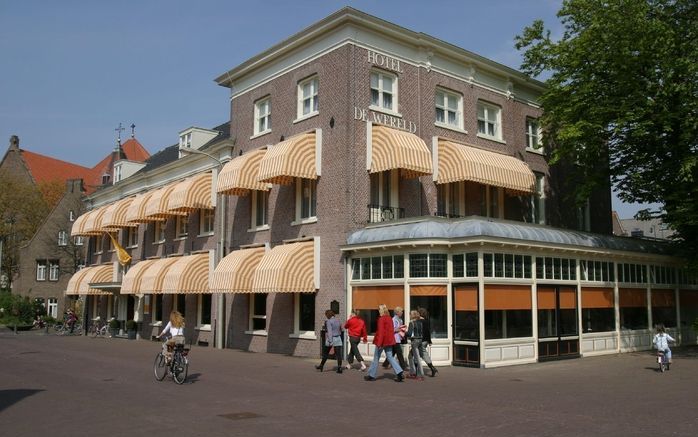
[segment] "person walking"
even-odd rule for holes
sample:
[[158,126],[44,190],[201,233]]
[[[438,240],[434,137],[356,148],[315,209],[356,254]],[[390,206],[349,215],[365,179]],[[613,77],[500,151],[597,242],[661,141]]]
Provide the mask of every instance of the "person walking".
[[[405,339],[405,335],[408,327],[404,323],[402,318],[403,314],[403,308],[399,306],[396,306],[393,311],[393,316],[392,318],[395,343],[392,347],[393,356],[396,356],[402,369],[408,368],[405,361],[402,348],[402,344]],[[387,369],[389,364],[387,361],[383,363],[383,367]]]
[[423,307],[419,307],[418,310],[420,317],[422,321],[422,326],[423,334],[421,344],[420,342],[419,354],[425,362],[431,371],[431,377],[435,377],[438,371],[433,364],[427,349],[427,346],[432,343],[431,334],[429,315],[427,310]]
[[392,348],[395,343],[393,324],[387,307],[384,303],[378,306],[379,316],[377,321],[376,332],[374,336],[373,343],[375,347],[374,357],[367,374],[364,378],[367,381],[375,381],[380,358],[383,351],[385,351],[387,360],[391,364],[396,375],[395,382],[402,382],[404,378],[402,368],[394,358],[392,352]]
[[367,367],[364,363],[364,360],[358,349],[359,342],[367,343],[367,332],[365,322],[359,315],[359,310],[355,309],[351,312],[350,318],[345,322],[344,329],[348,332],[350,348],[347,358],[347,362],[346,369],[351,369],[355,357],[360,365],[360,370],[365,371]]
[[420,356],[420,351],[423,335],[423,322],[418,311],[412,310],[410,313],[410,321],[407,333],[407,337],[411,347],[408,356],[410,373],[408,377],[415,378],[421,381],[424,381],[424,374]]
[[332,310],[327,310],[325,313],[327,319],[325,322],[326,333],[322,356],[321,364],[315,366],[317,370],[322,371],[332,348],[334,348],[335,355],[337,358],[338,366],[336,372],[342,374],[342,358],[343,354],[342,349],[343,344],[342,339],[342,332],[341,323],[336,319],[335,314]]

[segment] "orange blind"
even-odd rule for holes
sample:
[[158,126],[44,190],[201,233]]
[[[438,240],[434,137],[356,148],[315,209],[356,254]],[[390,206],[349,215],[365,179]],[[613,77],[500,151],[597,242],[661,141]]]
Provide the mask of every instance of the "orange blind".
[[507,310],[528,309],[532,309],[531,298],[531,291],[529,286],[501,285],[489,285],[485,287],[485,310]]
[[559,290],[560,309],[577,309],[576,289],[567,287]]
[[456,311],[478,311],[478,289],[476,285],[469,285],[467,286],[459,286],[455,287],[454,296],[455,294],[455,301],[454,305]]
[[354,309],[377,310],[380,304],[385,304],[390,310],[397,306],[404,306],[404,287],[400,285],[398,286],[384,286],[362,287],[354,287],[352,294],[353,300],[352,305]]
[[646,297],[646,289],[619,289],[620,307],[646,307],[647,302]]
[[698,290],[680,290],[680,303],[682,308],[686,308],[690,307],[694,308],[698,308]]
[[538,287],[537,292],[538,305],[538,309],[555,309],[556,307],[555,288]]
[[411,285],[410,288],[410,296],[447,296],[447,289],[446,285]]
[[675,294],[673,290],[651,290],[651,301],[653,307],[675,307]]
[[582,288],[582,308],[614,308],[614,298],[613,289],[607,288]]

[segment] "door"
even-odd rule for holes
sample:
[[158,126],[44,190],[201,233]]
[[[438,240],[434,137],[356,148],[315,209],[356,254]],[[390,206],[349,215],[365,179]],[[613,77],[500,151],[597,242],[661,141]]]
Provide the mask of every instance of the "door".
[[479,347],[479,337],[478,294],[478,284],[461,284],[453,286],[453,309],[454,313],[453,318],[453,365],[480,367]]
[[539,286],[537,290],[538,308],[538,352],[539,360],[546,360],[579,357],[578,309],[577,304],[577,287],[563,286]]

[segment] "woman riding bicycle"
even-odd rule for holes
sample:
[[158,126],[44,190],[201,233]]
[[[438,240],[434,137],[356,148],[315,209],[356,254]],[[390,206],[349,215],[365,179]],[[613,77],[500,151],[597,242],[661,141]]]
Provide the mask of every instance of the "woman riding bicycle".
[[170,337],[163,345],[163,352],[169,359],[171,355],[170,352],[175,344],[184,344],[184,317],[177,311],[172,311],[170,314],[169,322],[163,330],[157,337],[159,339],[165,334],[169,333]]

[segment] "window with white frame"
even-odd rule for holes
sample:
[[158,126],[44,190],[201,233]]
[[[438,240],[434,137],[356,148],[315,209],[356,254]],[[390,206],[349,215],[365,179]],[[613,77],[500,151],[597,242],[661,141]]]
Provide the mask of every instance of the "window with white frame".
[[444,125],[450,127],[461,129],[463,128],[462,115],[462,103],[463,99],[461,95],[441,89],[436,89],[435,100],[436,124]]
[[84,243],[84,237],[82,236],[75,236],[73,240],[75,246],[82,246]]
[[267,209],[269,192],[267,191],[263,191],[253,190],[250,195],[251,209],[251,229],[259,228],[268,225]]
[[255,102],[254,111],[254,134],[257,135],[265,133],[271,131],[271,97],[266,97]]
[[210,329],[211,325],[211,310],[212,294],[198,294],[197,310],[197,326],[201,329]]
[[577,280],[576,269],[576,260],[574,259],[551,257],[536,257],[536,279],[557,280]]
[[58,232],[58,246],[67,246],[68,242],[68,233],[62,230]]
[[502,140],[501,123],[501,108],[497,106],[480,101],[478,101],[477,106],[478,134],[485,137],[498,140]]
[[100,235],[96,236],[94,236],[94,240],[95,248],[94,252],[95,254],[99,254],[103,253],[103,237]]
[[189,218],[186,214],[185,216],[177,216],[176,221],[176,238],[185,238],[188,234]]
[[114,167],[114,182],[119,182],[122,178],[122,167],[121,165],[117,165],[115,166]]
[[381,71],[373,71],[370,75],[371,103],[371,106],[381,109],[396,112],[398,107],[397,102],[397,76]]
[[299,82],[297,91],[298,99],[297,118],[306,117],[319,112],[319,102],[318,91],[319,81],[317,75]]
[[127,247],[132,248],[137,247],[138,245],[138,227],[129,227],[125,229],[126,235],[126,243]]
[[36,280],[39,281],[45,281],[46,279],[47,263],[45,260],[39,260],[37,261],[36,274]]
[[49,261],[49,281],[58,281],[60,268],[58,260],[53,260]]
[[75,222],[75,218],[76,218],[73,210],[70,210],[69,213],[69,221],[73,222],[74,220]]
[[546,199],[545,192],[545,175],[540,173],[534,173],[535,177],[535,193],[531,197],[531,202],[530,206],[531,214],[531,223],[546,224],[545,199]]
[[215,219],[214,210],[205,209],[201,209],[199,217],[200,217],[199,224],[199,235],[211,235],[214,231],[214,223]]
[[447,254],[443,253],[424,253],[420,254],[409,254],[409,274],[411,278],[440,277],[438,278],[447,277]]
[[294,293],[295,313],[295,332],[299,334],[304,333],[314,333],[315,329],[315,301],[316,293]]
[[165,241],[165,234],[166,222],[160,221],[155,221],[153,229],[154,229],[153,236],[153,243],[156,244],[161,243]]
[[388,279],[398,279],[404,277],[404,259],[403,255],[385,255],[372,257],[356,258],[352,258],[352,280],[365,280]]
[[316,217],[317,189],[317,180],[301,178],[297,178],[296,183],[296,221],[313,218]]
[[506,253],[485,253],[483,256],[483,276],[487,277],[504,278],[520,278],[530,279],[532,275],[532,256]]
[[446,217],[460,217],[465,215],[465,186],[463,181],[456,182],[437,185],[437,216]]
[[597,282],[614,282],[614,266],[613,262],[586,260],[580,260],[580,272],[582,281]]
[[152,296],[151,323],[156,324],[154,323],[162,322],[163,296],[162,294],[156,294]]
[[252,331],[266,331],[267,326],[266,323],[266,311],[267,293],[254,293],[249,295],[250,297],[250,307],[249,312],[250,316],[249,321],[249,329]]
[[530,118],[526,118],[526,147],[531,150],[538,151],[542,151],[542,146],[540,124],[538,119]]
[[453,277],[478,277],[478,252],[470,252],[466,253],[454,254],[452,257],[453,273]]
[[399,177],[398,170],[387,171],[370,174],[370,192],[369,221],[370,223],[394,220],[401,218],[401,213],[398,196],[399,188]]
[[481,194],[481,215],[493,218],[504,218],[504,192],[503,188],[486,185],[482,185]]
[[190,132],[180,135],[179,140],[179,146],[182,148],[191,148],[192,144],[192,134],[193,133]]
[[52,318],[57,318],[57,306],[58,308],[57,298],[48,298],[47,303],[47,316],[54,317]]

